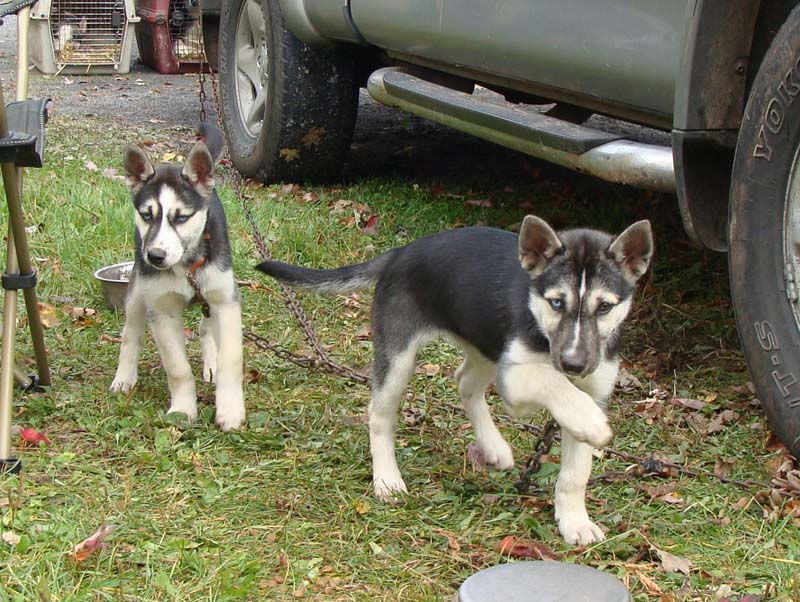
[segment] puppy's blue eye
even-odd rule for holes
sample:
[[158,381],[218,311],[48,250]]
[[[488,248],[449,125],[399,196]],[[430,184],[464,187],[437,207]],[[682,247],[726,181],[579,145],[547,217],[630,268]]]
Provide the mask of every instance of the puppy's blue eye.
[[177,215],[174,219],[174,223],[178,224],[182,224],[187,222],[191,216],[187,215]]
[[149,212],[145,213],[140,213],[142,220],[146,222],[150,222],[152,219],[152,214]]
[[609,313],[614,306],[614,304],[607,302],[603,302],[601,303],[600,303],[597,309],[597,314],[602,315]]
[[558,298],[548,299],[550,305],[554,310],[558,311],[562,311],[563,309],[563,303],[562,299]]

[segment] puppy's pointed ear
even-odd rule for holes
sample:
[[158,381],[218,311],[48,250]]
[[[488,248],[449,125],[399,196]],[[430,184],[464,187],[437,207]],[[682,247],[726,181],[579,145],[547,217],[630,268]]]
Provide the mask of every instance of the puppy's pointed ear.
[[138,146],[130,145],[125,150],[124,159],[123,164],[127,174],[127,182],[130,189],[134,192],[138,191],[146,181],[150,179],[154,174],[154,170],[152,165],[143,151]]
[[520,231],[518,242],[520,262],[523,268],[528,271],[531,277],[535,277],[542,273],[550,259],[562,250],[563,245],[553,229],[543,220],[533,215],[529,215],[524,218]]
[[633,285],[647,270],[653,253],[653,242],[651,224],[647,219],[637,222],[630,226],[611,243],[607,251],[622,269],[625,279]]
[[211,155],[215,165],[219,162],[223,154],[225,145],[223,134],[215,125],[209,122],[202,122],[199,128],[198,135],[198,139],[205,143]]
[[188,156],[182,172],[183,175],[203,197],[208,197],[214,185],[213,171],[214,169],[214,161],[205,143],[199,140],[193,147]]

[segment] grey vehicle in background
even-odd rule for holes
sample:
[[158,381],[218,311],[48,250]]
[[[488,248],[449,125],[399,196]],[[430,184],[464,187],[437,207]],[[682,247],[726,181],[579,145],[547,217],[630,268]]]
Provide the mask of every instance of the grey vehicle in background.
[[[202,0],[207,49],[217,66],[223,124],[234,165],[243,175],[265,181],[318,181],[336,178],[346,156],[354,126],[360,86],[380,102],[552,162],[614,182],[676,194],[686,232],[698,244],[729,254],[732,296],[741,343],[757,392],[775,433],[800,458],[800,186],[800,0],[511,0],[504,2],[472,0]],[[645,144],[582,125],[593,112],[670,132],[671,146]],[[496,94],[474,93],[485,88]]]

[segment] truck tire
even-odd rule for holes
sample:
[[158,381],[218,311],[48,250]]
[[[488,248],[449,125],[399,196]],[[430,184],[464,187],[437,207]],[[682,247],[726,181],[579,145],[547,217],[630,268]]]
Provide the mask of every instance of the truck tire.
[[729,262],[732,297],[741,344],[757,393],[774,433],[796,457],[800,457],[800,300],[798,296],[800,273],[800,7],[797,7],[779,30],[761,64],[750,93],[738,138],[733,168],[729,220]]
[[280,181],[326,181],[338,177],[352,137],[357,109],[358,97],[354,56],[350,48],[343,46],[322,49],[310,47],[299,40],[286,28],[277,0],[230,0],[222,3],[219,43],[219,93],[221,117],[232,162],[242,175],[268,183]]

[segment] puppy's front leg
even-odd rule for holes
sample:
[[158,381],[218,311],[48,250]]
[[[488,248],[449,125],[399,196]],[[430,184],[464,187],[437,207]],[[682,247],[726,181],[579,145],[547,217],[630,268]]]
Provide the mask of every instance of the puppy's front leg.
[[125,321],[121,335],[121,344],[117,371],[110,387],[111,392],[128,393],[135,385],[138,379],[138,362],[146,325],[146,309],[142,295],[134,277],[131,283],[131,289],[125,304]]
[[509,413],[516,416],[529,415],[540,408],[546,408],[562,428],[570,432],[575,439],[599,447],[607,443],[613,435],[604,411],[591,396],[578,388],[563,374],[557,370],[548,362],[528,362],[516,364],[507,364],[499,366],[497,383],[502,398]]
[[555,515],[561,535],[569,544],[585,545],[605,540],[604,532],[590,520],[585,505],[585,488],[591,473],[592,457],[592,448],[589,444],[578,441],[566,430],[562,430],[561,445],[561,465],[555,492]]
[[211,307],[211,319],[218,347],[217,360],[217,371],[214,376],[216,385],[216,423],[222,431],[226,431],[241,427],[245,419],[245,408],[243,396],[243,365],[241,308],[238,301],[233,300]]
[[197,408],[195,383],[188,360],[185,347],[185,337],[180,309],[175,309],[169,313],[151,312],[151,329],[159,351],[162,363],[166,372],[171,401],[168,413],[176,412],[185,413],[190,420],[197,418]]
[[218,354],[218,350],[217,333],[213,323],[213,319],[204,315],[201,318],[199,328],[199,337],[203,361],[203,380],[206,382],[214,382],[217,370]]

